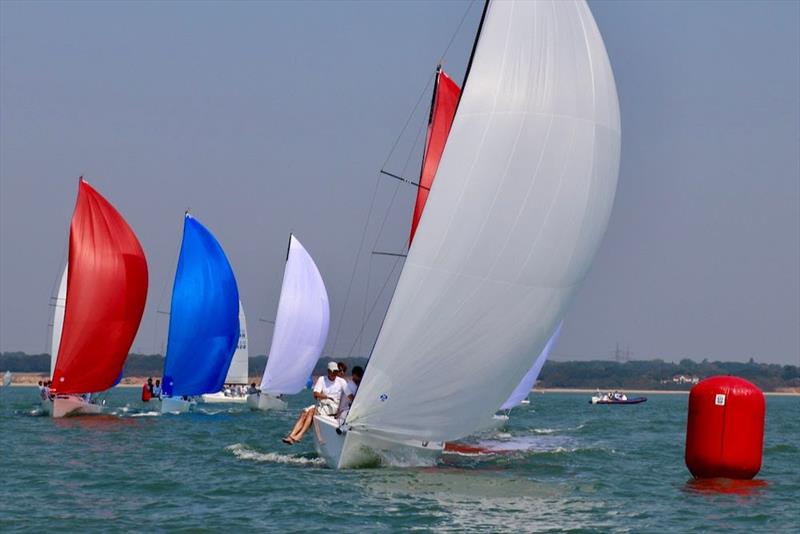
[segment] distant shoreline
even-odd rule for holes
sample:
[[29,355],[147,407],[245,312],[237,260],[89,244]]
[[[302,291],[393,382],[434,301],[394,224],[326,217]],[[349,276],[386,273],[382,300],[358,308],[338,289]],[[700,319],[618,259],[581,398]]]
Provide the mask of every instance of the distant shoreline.
[[[609,388],[600,387],[599,391],[611,391],[615,390],[622,391],[628,394],[665,395],[687,395],[690,390],[663,390],[641,389],[631,389],[615,387]],[[22,387],[35,386],[39,380],[47,379],[47,375],[35,373],[19,373],[14,375],[14,380],[10,386],[15,387]],[[544,394],[573,393],[590,395],[596,392],[599,388],[535,388],[530,395]],[[141,388],[146,381],[148,377],[127,377],[114,387],[125,388]],[[763,392],[769,396],[800,396],[800,388],[787,388],[787,390]],[[259,382],[260,377],[250,377],[249,382]]]
[[[637,389],[615,388],[602,388],[601,386],[600,391],[614,391],[612,390],[622,391],[627,394],[639,394],[668,395],[672,394],[679,395],[688,395],[689,390],[659,390]],[[531,395],[553,393],[582,393],[591,394],[596,393],[597,389],[567,388],[537,388],[531,392]],[[766,395],[775,396],[800,396],[800,389],[796,388],[791,391],[786,391],[762,392]]]

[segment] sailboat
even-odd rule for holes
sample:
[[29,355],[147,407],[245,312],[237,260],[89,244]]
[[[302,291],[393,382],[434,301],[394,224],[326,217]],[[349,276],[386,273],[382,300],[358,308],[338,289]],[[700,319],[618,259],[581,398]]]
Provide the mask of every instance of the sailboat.
[[109,202],[81,178],[76,206],[71,222],[68,265],[62,276],[58,299],[56,303],[52,351],[56,355],[52,370],[52,399],[42,399],[43,409],[54,417],[70,415],[101,413],[102,405],[90,401],[91,394],[106,390],[116,384],[121,376],[124,363],[140,323],[146,299],[148,279],[146,260],[139,241],[124,219]]
[[323,416],[314,417],[316,450],[329,466],[340,469],[390,461],[406,465],[436,462],[445,444],[471,434],[501,406],[531,367],[531,354],[541,354],[587,272],[607,226],[616,187],[620,149],[619,109],[613,75],[600,33],[585,1],[499,2],[486,2],[456,114],[419,224],[360,387],[344,424]]
[[2,382],[3,387],[7,387],[11,385],[12,381],[12,374],[10,370],[7,370],[3,376],[3,384]]
[[249,354],[247,337],[246,316],[241,301],[239,303],[239,327],[240,331],[238,343],[225,379],[223,391],[201,395],[202,401],[208,403],[246,403],[246,398],[245,389],[247,386],[249,375]]
[[190,397],[219,391],[223,386],[240,334],[238,289],[232,268],[219,243],[209,230],[187,212],[184,218],[183,238],[172,293],[166,358],[164,363],[161,413],[181,413],[189,411],[196,402]]
[[266,365],[258,393],[248,395],[247,402],[252,409],[264,410],[285,408],[286,404],[281,395],[297,393],[303,389],[326,343],[329,325],[329,299],[322,277],[312,258],[296,237],[290,234],[284,274],[273,336]]

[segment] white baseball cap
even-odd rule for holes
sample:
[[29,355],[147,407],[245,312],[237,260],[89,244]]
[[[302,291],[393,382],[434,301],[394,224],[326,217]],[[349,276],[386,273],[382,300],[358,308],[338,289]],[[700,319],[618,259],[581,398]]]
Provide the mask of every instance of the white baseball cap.
[[338,364],[335,362],[329,362],[328,367],[327,365],[327,370],[331,372],[338,372],[339,370]]

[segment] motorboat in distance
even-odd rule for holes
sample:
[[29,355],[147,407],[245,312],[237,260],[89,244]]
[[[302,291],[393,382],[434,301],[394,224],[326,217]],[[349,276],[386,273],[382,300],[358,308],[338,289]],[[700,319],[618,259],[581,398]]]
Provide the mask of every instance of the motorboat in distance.
[[646,401],[647,397],[638,397],[628,398],[624,393],[618,392],[608,392],[602,393],[598,390],[596,395],[593,395],[590,401],[591,404],[638,404]]

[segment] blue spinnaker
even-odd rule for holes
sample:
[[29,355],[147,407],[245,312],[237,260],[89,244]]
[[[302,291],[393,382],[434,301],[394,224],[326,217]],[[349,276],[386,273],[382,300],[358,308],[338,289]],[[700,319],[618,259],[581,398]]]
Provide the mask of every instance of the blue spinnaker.
[[221,390],[239,338],[239,295],[234,273],[219,243],[209,231],[188,213],[185,217],[183,239],[172,294],[167,351],[164,370],[163,391],[169,396],[198,395]]

